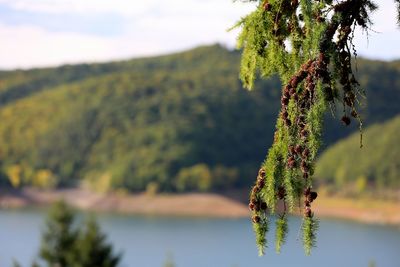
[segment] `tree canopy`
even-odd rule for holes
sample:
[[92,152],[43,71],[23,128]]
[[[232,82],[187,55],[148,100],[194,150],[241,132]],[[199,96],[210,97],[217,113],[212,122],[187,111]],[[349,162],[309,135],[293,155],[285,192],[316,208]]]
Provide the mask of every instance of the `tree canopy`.
[[[65,66],[47,69],[1,72],[0,97],[0,182],[18,187],[33,186],[44,188],[75,186],[83,183],[98,191],[119,190],[142,191],[152,182],[163,192],[211,191],[247,187],[251,184],[254,173],[273,137],[275,116],[279,112],[280,82],[275,78],[268,80],[256,80],[252,91],[243,90],[238,79],[240,56],[238,52],[228,50],[218,45],[214,45],[167,56],[100,64]],[[383,62],[358,59],[358,80],[369,97],[364,102],[362,116],[366,125],[390,118],[400,113],[400,62]],[[328,113],[323,139],[325,147],[358,129],[356,123],[345,127]],[[382,77],[381,81],[373,77]]]

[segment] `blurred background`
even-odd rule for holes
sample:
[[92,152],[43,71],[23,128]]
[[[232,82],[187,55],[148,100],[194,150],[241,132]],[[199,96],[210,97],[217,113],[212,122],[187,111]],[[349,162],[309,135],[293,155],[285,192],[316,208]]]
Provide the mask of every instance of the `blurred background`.
[[[294,216],[289,219],[289,235],[280,255],[274,253],[274,230],[268,234],[269,248],[265,257],[258,257],[247,206],[248,191],[255,179],[258,168],[272,142],[281,91],[279,79],[258,80],[253,91],[244,90],[238,78],[241,51],[235,50],[236,30],[226,31],[255,7],[254,3],[233,2],[229,0],[110,1],[104,0],[0,0],[0,266],[50,266],[55,259],[67,261],[64,266],[190,266],[300,266],[400,266],[400,146],[397,139],[400,128],[400,30],[396,25],[395,4],[388,0],[380,1],[371,32],[357,32],[355,42],[357,49],[358,78],[368,97],[362,101],[363,135],[364,148],[360,149],[358,125],[355,121],[346,128],[334,114],[327,114],[323,142],[314,179],[320,193],[315,205],[316,214],[321,218],[317,247],[310,256],[304,256],[300,234],[301,218]],[[92,260],[109,259],[108,265]],[[51,249],[58,241],[63,249]]]

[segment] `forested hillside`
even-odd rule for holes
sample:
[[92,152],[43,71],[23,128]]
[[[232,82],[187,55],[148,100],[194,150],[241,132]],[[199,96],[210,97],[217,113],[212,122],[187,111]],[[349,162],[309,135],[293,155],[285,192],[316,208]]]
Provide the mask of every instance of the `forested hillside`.
[[[145,189],[149,182],[154,186],[166,191],[215,190],[248,185],[272,140],[275,121],[279,107],[280,85],[276,79],[257,82],[254,90],[250,92],[243,89],[238,79],[239,53],[230,51],[216,44],[173,55],[102,64],[66,66],[56,68],[0,72],[0,160],[3,184],[11,183],[15,186],[30,184],[42,187],[78,185],[83,182],[99,190],[122,188],[136,191]],[[365,125],[371,124],[394,116],[400,112],[400,62],[382,62],[359,60],[358,65],[360,81],[368,95],[363,114]],[[329,115],[325,140],[328,145],[357,129],[355,123],[347,129],[341,125],[338,118],[334,119]]]
[[385,189],[400,189],[400,181],[399,177],[400,171],[400,147],[398,144],[400,128],[400,115],[384,123],[378,123],[371,126],[366,129],[365,134],[364,146],[361,150],[358,146],[359,140],[359,134],[354,134],[332,146],[323,153],[317,164],[316,177],[320,178],[325,184],[342,187],[349,192],[360,193],[368,188],[380,190]]

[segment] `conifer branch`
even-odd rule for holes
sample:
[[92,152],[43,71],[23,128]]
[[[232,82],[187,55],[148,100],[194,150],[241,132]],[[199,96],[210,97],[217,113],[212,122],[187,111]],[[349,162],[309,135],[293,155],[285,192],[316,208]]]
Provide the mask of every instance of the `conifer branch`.
[[[274,214],[277,201],[282,199],[287,206],[288,212],[292,211],[297,200],[304,199],[303,241],[306,254],[309,254],[316,241],[315,236],[318,224],[311,209],[311,203],[317,198],[317,193],[312,190],[312,178],[316,156],[321,143],[323,117],[327,106],[334,107],[337,101],[343,105],[343,115],[341,120],[347,127],[351,122],[350,116],[355,118],[359,123],[361,133],[362,121],[357,111],[358,99],[362,94],[352,68],[352,55],[357,56],[353,41],[355,27],[368,31],[371,24],[370,15],[377,7],[371,0],[347,0],[334,2],[330,0],[317,1],[305,0],[264,0],[259,2],[257,9],[241,20],[237,25],[241,30],[238,40],[238,47],[243,49],[240,77],[245,87],[251,89],[258,71],[264,78],[278,73],[283,85],[281,101],[281,109],[277,120],[274,141],[262,165],[251,193],[249,206],[253,213],[253,221],[259,247],[265,244],[265,235],[268,221],[263,219],[264,210],[260,205],[268,206],[270,212]],[[276,250],[279,252],[286,235],[286,215],[277,220]],[[399,6],[400,1],[394,0]]]

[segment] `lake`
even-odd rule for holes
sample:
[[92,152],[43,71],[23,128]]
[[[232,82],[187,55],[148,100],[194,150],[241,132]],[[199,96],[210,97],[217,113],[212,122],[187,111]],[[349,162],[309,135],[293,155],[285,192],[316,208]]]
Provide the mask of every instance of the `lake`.
[[[311,256],[305,256],[298,235],[301,219],[296,217],[291,217],[289,223],[289,233],[287,241],[279,255],[275,253],[273,239],[274,235],[273,226],[268,235],[270,247],[264,257],[258,257],[251,225],[248,219],[222,219],[200,218],[131,216],[125,215],[99,214],[98,219],[103,231],[108,234],[109,241],[113,243],[117,251],[123,251],[123,261],[121,266],[162,267],[168,258],[172,258],[176,267],[238,267],[279,266],[336,267],[340,266],[351,267],[400,267],[400,229],[397,227],[361,224],[347,221],[322,219],[318,233],[318,247],[314,249]],[[24,267],[28,266],[37,253],[40,242],[40,234],[44,224],[45,210],[0,210],[0,267],[12,266],[12,259],[16,258]]]

